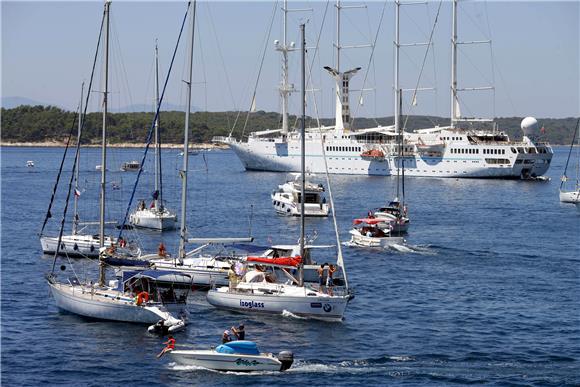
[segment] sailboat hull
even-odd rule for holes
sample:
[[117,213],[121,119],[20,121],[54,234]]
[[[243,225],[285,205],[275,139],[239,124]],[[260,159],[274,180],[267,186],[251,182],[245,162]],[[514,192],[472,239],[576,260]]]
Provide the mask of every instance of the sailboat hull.
[[133,298],[126,297],[120,294],[116,297],[102,295],[97,292],[91,292],[81,286],[75,286],[68,284],[55,283],[49,282],[49,286],[57,307],[62,310],[71,313],[90,318],[104,320],[148,324],[153,324],[162,319],[163,313],[168,314],[168,312],[156,307],[145,307],[136,305]]
[[568,203],[573,203],[577,204],[580,203],[580,190],[575,190],[577,191],[560,191],[559,195],[560,199],[561,202]]
[[[100,239],[98,235],[69,235],[61,237],[61,244],[58,255],[74,257],[98,257],[99,253],[99,241]],[[53,254],[56,252],[58,244],[58,237],[50,237],[42,236],[40,240],[43,251],[46,254]],[[105,237],[104,247],[110,247],[114,240],[110,237]]]
[[348,300],[348,296],[334,297],[320,297],[314,291],[312,297],[307,290],[304,296],[292,296],[273,294],[262,294],[239,292],[230,292],[228,288],[219,288],[208,291],[207,300],[211,305],[219,308],[246,313],[255,313],[274,314],[281,315],[286,312],[297,316],[332,322],[342,321]]
[[177,216],[169,211],[160,212],[149,209],[145,209],[143,210],[139,210],[130,215],[130,223],[136,227],[156,230],[160,231],[174,229],[177,221]]

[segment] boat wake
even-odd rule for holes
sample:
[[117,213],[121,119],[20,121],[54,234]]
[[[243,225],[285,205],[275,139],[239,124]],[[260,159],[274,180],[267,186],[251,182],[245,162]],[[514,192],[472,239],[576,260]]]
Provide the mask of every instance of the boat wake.
[[308,318],[306,317],[302,317],[294,314],[286,310],[283,310],[282,315],[284,317],[285,317],[302,320],[307,320]]

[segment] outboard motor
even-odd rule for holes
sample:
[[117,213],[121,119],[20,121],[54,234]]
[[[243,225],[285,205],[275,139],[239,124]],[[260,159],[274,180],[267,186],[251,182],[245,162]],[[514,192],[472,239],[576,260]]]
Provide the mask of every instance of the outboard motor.
[[284,371],[290,368],[293,363],[294,358],[293,357],[293,353],[289,351],[283,351],[279,353],[277,357],[280,362],[282,363],[280,371]]

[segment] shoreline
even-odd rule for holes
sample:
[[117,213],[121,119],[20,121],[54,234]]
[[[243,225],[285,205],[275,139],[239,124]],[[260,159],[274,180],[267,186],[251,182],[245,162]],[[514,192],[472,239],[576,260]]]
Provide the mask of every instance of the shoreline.
[[[54,141],[40,142],[8,142],[0,141],[0,147],[47,147],[45,148],[54,147],[65,147],[67,143]],[[190,149],[229,149],[229,146],[225,144],[203,143],[196,143],[194,144],[190,144]],[[145,148],[145,144],[123,143],[111,143],[106,146],[112,148]],[[166,149],[182,149],[184,144],[171,144],[161,144],[161,148]],[[100,148],[102,144],[82,144],[81,148]],[[70,145],[74,147],[74,144]]]

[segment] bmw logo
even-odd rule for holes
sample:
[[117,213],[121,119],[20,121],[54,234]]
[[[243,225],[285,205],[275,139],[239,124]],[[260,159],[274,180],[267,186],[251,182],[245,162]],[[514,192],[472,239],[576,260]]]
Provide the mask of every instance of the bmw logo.
[[326,303],[325,305],[324,303],[323,310],[326,312],[330,312],[332,310],[332,306],[330,304]]

